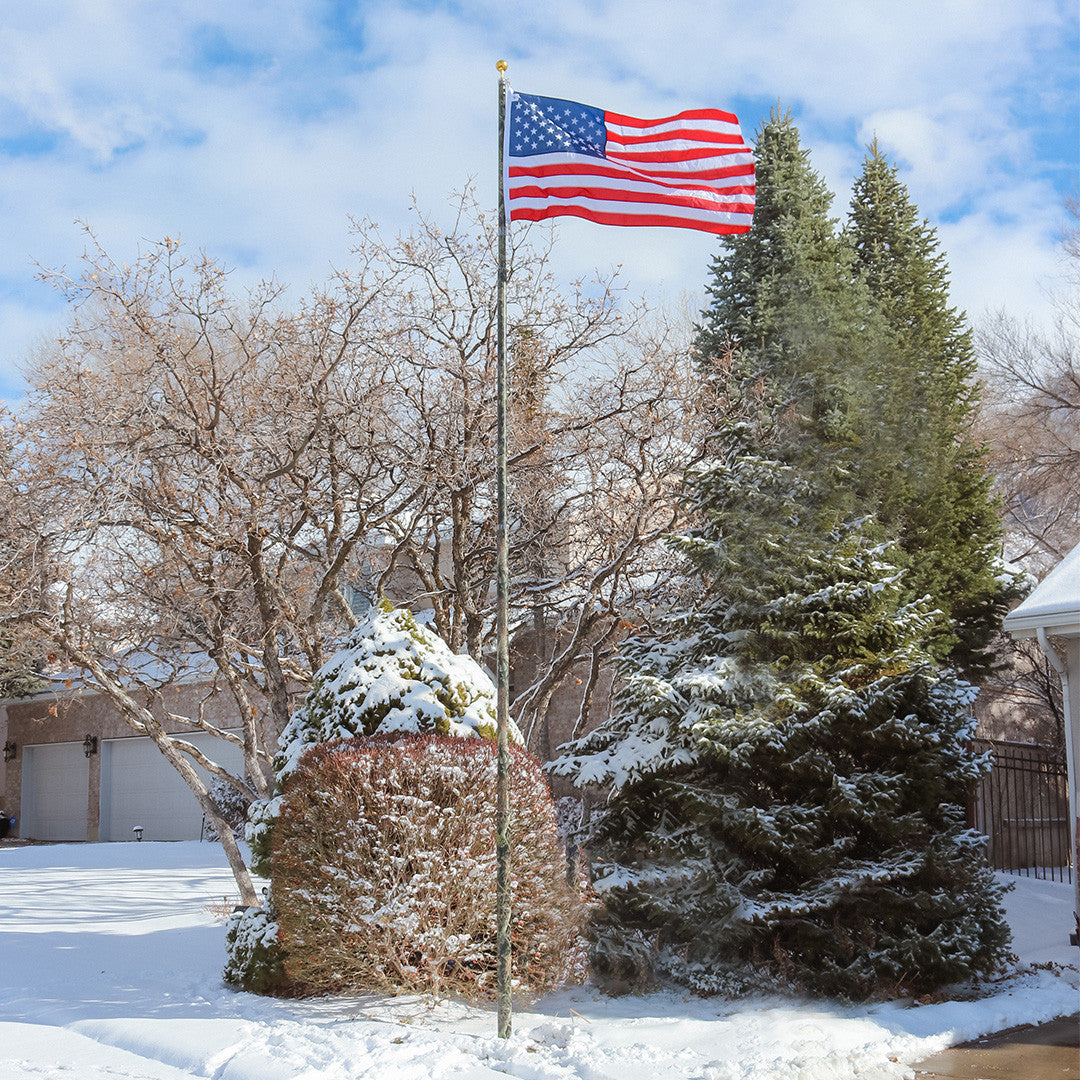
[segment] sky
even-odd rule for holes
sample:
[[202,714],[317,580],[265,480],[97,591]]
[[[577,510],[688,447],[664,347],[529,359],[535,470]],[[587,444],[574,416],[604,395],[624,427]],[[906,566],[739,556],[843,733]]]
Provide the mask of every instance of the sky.
[[[453,193],[472,183],[482,204],[494,207],[497,195],[497,59],[506,58],[512,87],[648,118],[687,108],[716,107],[736,112],[749,139],[776,103],[791,111],[815,167],[836,195],[833,212],[841,220],[867,144],[873,137],[896,165],[922,215],[935,225],[952,271],[952,299],[974,322],[997,310],[1045,325],[1063,276],[1060,243],[1080,171],[1080,17],[1074,0],[850,0],[545,0],[170,0],[0,0],[0,399],[17,402],[26,389],[22,369],[38,345],[61,332],[68,314],[57,291],[38,277],[42,269],[77,272],[89,227],[113,260],[124,263],[167,235],[226,263],[237,291],[273,275],[298,299],[349,262],[349,216],[372,218],[389,236],[410,228],[413,203],[449,225]],[[553,269],[561,281],[618,266],[632,293],[699,311],[717,238],[688,230],[611,228],[565,218],[558,227]]]

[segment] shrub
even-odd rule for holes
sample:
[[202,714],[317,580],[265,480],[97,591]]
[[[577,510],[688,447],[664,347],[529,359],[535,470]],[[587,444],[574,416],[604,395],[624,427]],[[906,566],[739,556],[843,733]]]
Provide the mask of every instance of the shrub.
[[245,908],[233,912],[227,923],[226,938],[227,960],[223,975],[226,982],[242,989],[261,994],[280,994],[288,991],[289,985],[283,964],[283,956],[278,939],[278,928],[272,913],[262,908]]
[[245,837],[250,847],[250,868],[259,877],[270,878],[274,827],[280,810],[281,799],[279,795],[273,798],[254,800],[248,807]]
[[[347,739],[307,751],[286,783],[274,837],[271,878],[286,973],[299,993],[411,992],[483,997],[494,994],[496,965],[495,830],[496,747],[487,740],[424,736]],[[516,991],[525,994],[542,992],[569,980],[584,961],[580,932],[584,912],[576,890],[567,884],[563,848],[557,836],[554,807],[539,762],[518,747],[513,747],[510,778],[513,917],[511,941]]]
[[[496,693],[490,678],[470,656],[455,653],[435,632],[420,624],[409,610],[394,608],[385,601],[371,608],[338,650],[313,678],[311,690],[282,733],[274,766],[279,779],[286,777],[307,747],[351,736],[396,733],[480,736],[494,741],[496,733]],[[515,728],[510,738],[522,741]]]
[[[435,734],[496,739],[496,691],[488,675],[470,656],[455,654],[437,634],[420,624],[408,610],[394,608],[385,601],[371,609],[351,632],[341,647],[314,676],[311,690],[282,733],[274,763],[277,784],[282,786],[306,749],[342,738],[380,733]],[[259,800],[249,807],[246,837],[252,851],[252,869],[261,876],[270,876],[270,856],[280,800]],[[511,721],[509,738],[519,744],[523,739]]]

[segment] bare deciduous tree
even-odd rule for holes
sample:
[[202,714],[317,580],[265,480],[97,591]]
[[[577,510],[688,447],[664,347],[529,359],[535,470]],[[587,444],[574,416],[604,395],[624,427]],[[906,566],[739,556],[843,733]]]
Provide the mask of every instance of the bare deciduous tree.
[[[704,450],[703,392],[691,366],[686,339],[623,297],[616,278],[577,283],[571,290],[558,289],[548,276],[546,252],[534,249],[538,230],[524,235],[511,249],[508,278],[510,338],[511,615],[517,640],[513,713],[535,748],[543,750],[543,729],[553,694],[570,681],[581,686],[579,723],[585,723],[601,667],[624,626],[645,618],[663,584],[667,560],[658,541],[676,520],[676,493],[684,469]],[[386,308],[397,330],[385,359],[412,392],[400,415],[399,435],[426,491],[411,513],[388,524],[393,542],[377,565],[376,586],[413,584],[403,599],[433,607],[435,628],[456,649],[466,649],[479,660],[492,648],[495,593],[495,488],[493,468],[496,416],[496,221],[476,211],[464,197],[455,229],[447,234],[423,216],[413,234],[380,252],[380,261],[394,270],[395,286]]]
[[[1005,505],[1009,552],[1039,576],[1071,550],[1080,537],[1080,429],[1080,229],[1074,228],[1063,245],[1069,269],[1066,286],[1057,296],[1054,324],[1043,332],[999,314],[981,327],[977,339],[985,389],[980,432],[991,448],[993,466]],[[1076,204],[1069,206],[1075,218]]]
[[[17,450],[0,475],[0,508],[5,526],[0,633],[16,624],[107,696],[135,732],[152,738],[191,788],[224,845],[246,904],[256,899],[232,832],[194,765],[252,799],[271,794],[274,741],[336,634],[354,622],[342,586],[361,584],[432,612],[436,628],[452,647],[484,659],[494,622],[495,226],[464,194],[449,233],[421,214],[413,233],[388,242],[368,223],[355,224],[352,265],[290,312],[272,281],[238,299],[220,265],[167,239],[121,266],[91,240],[81,275],[46,274],[70,301],[67,333],[31,364],[31,393],[18,415],[4,417],[4,435]],[[551,699],[561,685],[580,686],[578,724],[585,724],[602,665],[624,629],[645,620],[666,589],[667,556],[657,541],[675,522],[680,475],[702,449],[711,409],[678,335],[622,298],[613,279],[559,289],[550,278],[542,228],[520,238],[511,255],[509,295],[512,328],[512,610],[521,650],[535,655],[518,666],[516,716],[539,746]],[[236,727],[165,714],[164,686],[193,663],[233,698]],[[170,729],[206,732],[243,749],[244,770],[233,772]]]
[[[1057,294],[1055,319],[1049,330],[1038,330],[999,314],[981,327],[976,337],[984,384],[983,405],[978,422],[980,438],[987,444],[1005,511],[1007,555],[1040,579],[1080,541],[1080,261],[1080,230],[1074,226],[1063,243],[1068,269],[1065,288]],[[1057,746],[1063,737],[1059,678],[1031,642],[1002,640],[1001,653],[1007,666],[984,686],[981,707],[990,729],[1000,731],[1000,716],[1012,714],[1012,733]],[[1073,202],[1068,207],[1075,224],[1078,206]]]
[[[12,563],[20,570],[7,579],[3,607],[107,695],[134,731],[152,738],[194,793],[223,843],[246,904],[257,900],[232,833],[191,762],[253,797],[269,794],[273,743],[289,715],[291,695],[322,661],[328,623],[348,616],[339,588],[343,572],[371,530],[416,497],[386,437],[384,399],[397,389],[370,363],[364,335],[380,332],[372,311],[386,282],[368,270],[340,276],[292,315],[279,310],[280,289],[268,282],[238,302],[228,293],[223,269],[207,258],[187,259],[169,239],[122,267],[92,244],[81,276],[45,275],[64,291],[73,311],[69,329],[32,367],[29,400],[7,427],[19,457],[4,479]],[[157,691],[194,655],[234,696],[238,730],[224,731],[199,716],[169,718],[183,729],[206,731],[243,748],[244,772],[234,776],[181,737],[170,736],[136,687]],[[158,660],[147,683],[147,650]]]

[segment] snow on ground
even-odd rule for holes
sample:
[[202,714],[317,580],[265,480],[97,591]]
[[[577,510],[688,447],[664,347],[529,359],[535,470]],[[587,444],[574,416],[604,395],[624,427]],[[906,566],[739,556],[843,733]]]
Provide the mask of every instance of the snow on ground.
[[1077,949],[1066,944],[1071,920],[1071,886],[1019,878],[1007,902],[1022,964],[1038,963],[988,986],[982,999],[918,1005],[909,1002],[843,1007],[824,1001],[766,998],[729,1002],[666,993],[610,999],[587,987],[566,990],[515,1014],[512,1039],[497,1040],[493,1011],[403,997],[277,1001],[231,991],[221,983],[224,929],[217,911],[234,889],[221,850],[214,844],[178,843],[18,846],[0,843],[0,1075],[6,1080],[368,1080],[478,1080],[509,1076],[527,1080],[892,1080],[911,1075],[909,1065],[953,1043],[995,1030],[1077,1011]]

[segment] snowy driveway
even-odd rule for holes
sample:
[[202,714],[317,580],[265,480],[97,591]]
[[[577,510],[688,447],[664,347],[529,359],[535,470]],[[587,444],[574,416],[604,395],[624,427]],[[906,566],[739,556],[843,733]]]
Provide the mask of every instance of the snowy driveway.
[[[277,1001],[232,992],[221,984],[224,928],[210,907],[234,891],[219,847],[193,842],[18,847],[0,843],[0,1075],[6,1080],[368,1080],[474,1080],[509,1076],[529,1080],[888,1080],[911,1075],[908,1065],[954,1042],[1023,1022],[1036,1022],[1076,1011],[1076,967],[1042,969],[1001,981],[980,1001],[838,1008],[824,1002],[765,999],[733,1003],[661,994],[611,1000],[584,987],[554,995],[515,1017],[515,1036],[504,1042],[496,1039],[494,1013],[449,1003],[433,1007],[415,999],[325,999],[303,1002]],[[1019,952],[1025,962],[1076,964],[1062,938],[1068,931],[1070,887],[1021,879],[1009,902]]]

